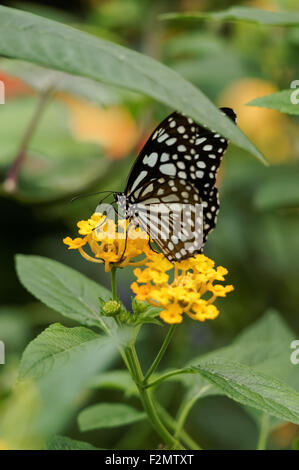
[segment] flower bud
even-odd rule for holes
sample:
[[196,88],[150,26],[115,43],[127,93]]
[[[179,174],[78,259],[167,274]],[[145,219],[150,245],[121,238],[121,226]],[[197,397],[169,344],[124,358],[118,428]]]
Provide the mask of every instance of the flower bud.
[[102,313],[104,316],[113,317],[119,314],[121,307],[120,303],[118,301],[114,300],[109,300],[111,301],[105,302],[102,306]]
[[138,315],[143,313],[148,309],[148,305],[146,302],[142,301],[139,301],[135,299],[137,298],[133,298],[132,301],[132,308],[134,313]]

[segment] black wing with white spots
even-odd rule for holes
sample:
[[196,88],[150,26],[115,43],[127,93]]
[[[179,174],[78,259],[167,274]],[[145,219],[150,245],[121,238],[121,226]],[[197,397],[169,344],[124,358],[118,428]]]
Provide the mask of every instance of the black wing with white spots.
[[[214,186],[215,182],[216,173],[228,144],[226,140],[217,133],[197,124],[190,118],[175,112],[162,121],[152,134],[141,151],[130,173],[125,190],[125,194],[129,194],[134,190],[141,186],[151,178],[158,178],[164,176],[189,180],[201,190],[205,185]],[[229,108],[221,108],[222,112],[235,121],[235,113]]]
[[[218,192],[215,186],[217,171],[228,144],[226,140],[219,134],[195,123],[192,119],[184,115],[174,112],[163,121],[154,131],[140,153],[132,169],[124,192],[129,206],[145,200],[149,201],[145,205],[163,203],[171,204],[175,192],[184,192],[186,197],[181,196],[179,203],[183,202],[187,198],[196,204],[199,199],[203,206],[203,224],[202,245],[204,244],[210,231],[215,227],[219,207]],[[235,113],[229,108],[221,108],[222,112],[235,121]],[[167,249],[165,243],[161,243],[157,234],[156,241],[165,255],[167,255]],[[180,246],[174,246],[173,253],[178,252],[185,249]],[[191,188],[186,191],[182,190],[182,182]],[[173,191],[169,194],[168,181],[172,184]],[[192,254],[188,253],[181,259],[188,258]],[[201,251],[196,245],[196,252]],[[196,194],[196,200],[191,196]]]
[[183,179],[176,180],[162,177],[157,180],[153,179],[139,191],[139,199],[133,203],[134,209],[134,213],[133,218],[135,223],[141,227],[158,246],[167,258],[171,261],[178,261],[192,256],[200,251],[203,243],[203,215],[201,201],[198,190],[190,183]]

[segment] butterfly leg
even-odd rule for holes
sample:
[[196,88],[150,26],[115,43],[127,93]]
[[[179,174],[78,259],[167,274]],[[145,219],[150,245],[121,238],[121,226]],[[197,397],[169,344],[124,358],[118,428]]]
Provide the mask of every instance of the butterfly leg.
[[128,232],[131,225],[132,227],[133,223],[131,219],[126,230],[126,234],[125,243],[124,249],[121,256],[117,262],[117,263],[121,263],[124,259],[124,256],[127,246]]
[[[112,210],[109,210],[104,219],[101,223],[101,224],[98,225],[91,230],[94,231],[98,229],[106,222],[110,215],[111,211]],[[112,209],[115,211],[114,207],[112,205]]]

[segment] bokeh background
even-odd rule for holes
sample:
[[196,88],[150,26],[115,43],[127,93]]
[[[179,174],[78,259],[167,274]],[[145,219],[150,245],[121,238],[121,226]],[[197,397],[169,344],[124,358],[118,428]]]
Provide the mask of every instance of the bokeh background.
[[[225,0],[87,0],[68,2],[59,0],[44,2],[0,2],[69,24],[95,35],[150,55],[176,70],[198,87],[217,105],[233,107],[238,116],[238,124],[268,159],[270,167],[265,167],[250,155],[230,144],[219,175],[221,206],[217,228],[210,236],[204,252],[218,263],[229,268],[228,282],[235,286],[235,292],[220,303],[221,314],[215,321],[198,324],[187,319],[178,329],[167,356],[168,366],[179,366],[201,353],[230,343],[237,334],[271,308],[275,308],[299,337],[299,222],[298,201],[284,197],[291,185],[299,185],[299,119],[268,109],[246,106],[252,99],[289,88],[292,80],[299,79],[299,28],[266,27],[243,23],[203,22],[199,23],[158,21],[158,14],[171,11],[216,10],[236,5],[249,5],[269,10],[299,10],[297,0],[258,0],[247,2],[236,2]],[[101,267],[84,261],[77,252],[68,251],[62,241],[63,237],[76,235],[76,221],[88,218],[98,203],[97,196],[70,203],[72,196],[100,190],[123,190],[131,164],[152,130],[171,110],[144,96],[64,75],[59,88],[46,103],[27,149],[23,164],[15,171],[12,166],[34,113],[51,77],[50,71],[15,61],[0,59],[0,78],[6,85],[6,104],[0,106],[0,208],[1,226],[0,339],[6,343],[6,364],[0,367],[0,403],[9,396],[17,375],[18,365],[24,346],[50,323],[60,321],[69,326],[73,324],[38,302],[19,284],[14,267],[14,253],[35,254],[50,257],[76,269],[108,287],[110,280]],[[210,397],[201,401],[193,410],[188,429],[203,446],[213,449],[248,449],[256,447],[257,426],[241,407],[224,397]],[[158,445],[150,428],[141,423],[115,431],[86,433],[86,439],[102,448],[147,448]],[[166,328],[146,326],[139,349],[143,364],[147,366],[160,345]],[[269,448],[289,448],[299,432],[298,427],[290,424],[278,428],[271,434]],[[159,389],[160,399],[171,411],[176,409],[182,398],[183,389],[170,382]],[[128,307],[131,297],[130,284],[135,276],[127,269],[118,273],[118,289],[122,299]],[[121,392],[101,390],[81,397],[82,406],[100,400],[121,400]],[[69,436],[82,439],[74,417],[64,431]]]

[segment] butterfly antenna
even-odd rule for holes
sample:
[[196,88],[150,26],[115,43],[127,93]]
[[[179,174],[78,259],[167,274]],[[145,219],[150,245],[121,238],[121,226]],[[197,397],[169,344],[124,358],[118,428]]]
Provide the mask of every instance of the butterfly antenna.
[[124,260],[124,256],[127,248],[127,244],[129,228],[133,225],[134,225],[132,221],[130,221],[127,227],[126,231],[126,235],[124,248],[121,256],[117,262],[120,263]]
[[70,202],[72,203],[73,202],[76,200],[83,198],[92,196],[100,194],[108,193],[112,194],[117,192],[115,191],[108,190],[106,191],[101,191],[87,194],[79,195],[76,196],[72,198]]

